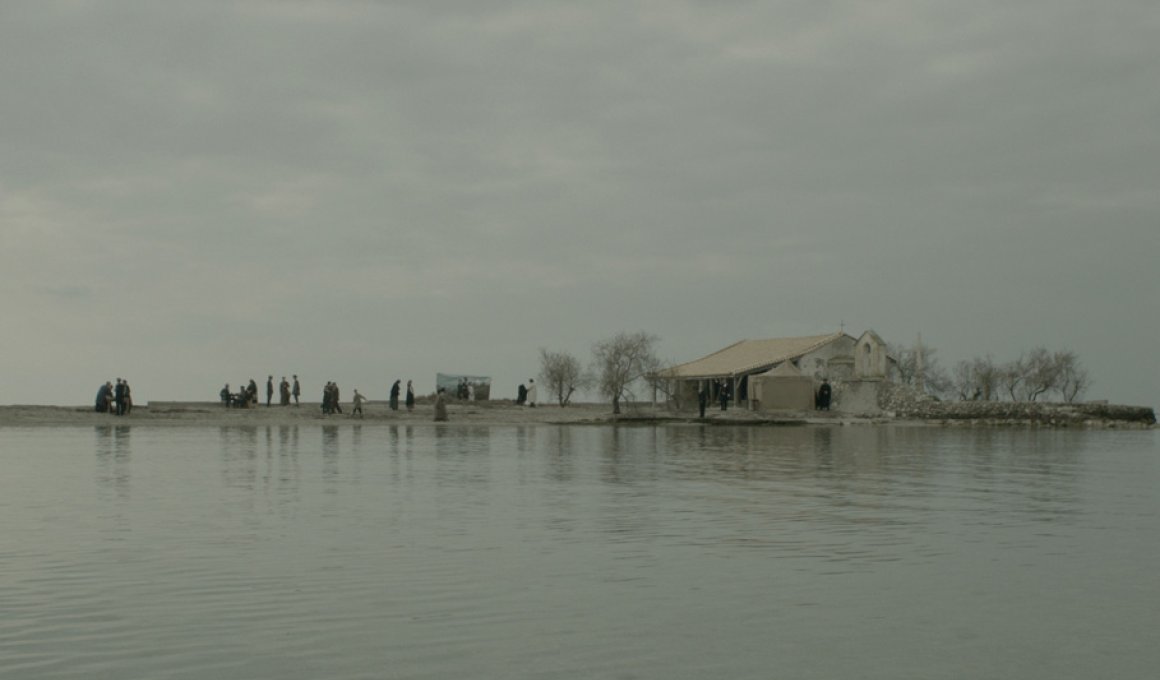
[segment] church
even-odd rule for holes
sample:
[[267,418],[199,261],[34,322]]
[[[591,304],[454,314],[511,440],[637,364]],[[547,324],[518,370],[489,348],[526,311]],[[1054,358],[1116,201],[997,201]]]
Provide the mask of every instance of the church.
[[756,411],[785,410],[813,410],[816,390],[826,379],[834,388],[834,410],[853,412],[872,412],[877,410],[877,386],[884,381],[893,381],[897,374],[897,360],[888,354],[886,343],[871,329],[856,337],[841,331],[826,335],[746,340],[739,341],[701,358],[658,372],[655,378],[664,384],[672,406],[697,404],[697,391],[702,388],[709,390],[709,402],[716,405],[721,389],[728,391],[734,406]]

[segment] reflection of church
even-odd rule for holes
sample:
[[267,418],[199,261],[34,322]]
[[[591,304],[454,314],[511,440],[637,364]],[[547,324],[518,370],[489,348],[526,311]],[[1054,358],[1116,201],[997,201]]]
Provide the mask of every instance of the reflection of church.
[[877,384],[896,378],[897,361],[888,355],[885,342],[873,331],[868,330],[857,338],[843,332],[827,335],[740,341],[702,358],[676,366],[658,375],[671,383],[668,393],[675,396],[679,404],[696,404],[698,388],[704,387],[710,391],[709,400],[715,403],[720,389],[727,389],[733,396],[735,404],[754,410],[811,410],[814,406],[814,395],[823,380],[829,380],[834,388],[834,410],[853,412],[871,412],[877,410]]

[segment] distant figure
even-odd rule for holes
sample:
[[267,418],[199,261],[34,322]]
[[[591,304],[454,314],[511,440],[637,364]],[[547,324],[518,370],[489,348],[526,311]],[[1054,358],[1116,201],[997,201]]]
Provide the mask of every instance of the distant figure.
[[705,415],[708,399],[707,388],[703,385],[698,385],[698,396],[699,417],[703,419]]
[[228,408],[230,406],[231,396],[228,382],[222,389],[219,394],[219,396],[223,404],[223,406]]
[[474,383],[468,382],[466,386],[467,396],[467,401],[475,401],[475,392]]
[[408,412],[412,411],[415,403],[415,398],[412,381],[408,380],[406,388],[405,401],[406,408]]
[[518,387],[517,394],[516,405],[524,405],[526,401],[528,389],[522,382]]
[[727,384],[719,381],[719,395],[720,411],[727,411],[728,393]]
[[294,399],[295,406],[299,406],[299,400],[301,392],[299,381],[297,375],[293,375],[292,395]]
[[389,407],[393,412],[398,410],[400,391],[400,380],[396,380],[391,386],[389,396]]
[[357,414],[361,419],[363,416],[363,409],[362,405],[365,400],[364,396],[360,394],[356,387],[353,392],[352,402],[353,406],[351,414],[352,419]]
[[266,385],[266,404],[268,408],[271,406],[272,398],[274,392],[274,388],[272,374],[268,378]]
[[254,407],[258,402],[258,388],[256,382],[252,379],[250,379],[247,388],[247,407]]
[[280,405],[284,406],[288,406],[290,402],[291,392],[289,383],[284,376],[281,379],[279,386],[280,401]]
[[823,379],[823,384],[819,387],[817,397],[817,406],[818,410],[829,411],[832,397],[832,388],[827,379]]
[[114,390],[115,415],[120,416],[124,415],[125,411],[125,384],[121,378],[117,378]]
[[127,415],[131,412],[133,404],[132,400],[131,389],[126,379],[123,383],[124,392],[123,399],[123,415]]
[[448,421],[448,412],[443,388],[439,388],[434,403],[434,420],[438,422]]
[[536,407],[537,395],[537,388],[533,379],[529,379],[529,384],[526,397],[528,407]]

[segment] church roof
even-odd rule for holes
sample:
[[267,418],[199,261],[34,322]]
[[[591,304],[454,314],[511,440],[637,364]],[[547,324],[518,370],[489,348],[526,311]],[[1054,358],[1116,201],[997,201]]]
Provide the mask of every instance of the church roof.
[[681,364],[663,373],[666,377],[689,379],[716,378],[739,375],[767,369],[779,363],[798,358],[843,337],[853,338],[842,332],[832,334],[800,337],[742,340],[697,360]]

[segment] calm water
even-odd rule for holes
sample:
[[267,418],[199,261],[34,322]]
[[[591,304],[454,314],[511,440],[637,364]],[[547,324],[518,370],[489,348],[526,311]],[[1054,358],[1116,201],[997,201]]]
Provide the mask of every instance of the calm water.
[[1155,431],[1101,432],[895,428],[559,427],[330,427],[189,428],[135,427],[0,429],[0,678],[238,678],[884,678],[1156,678],[1160,668],[1156,631],[1160,595],[1160,442]]

